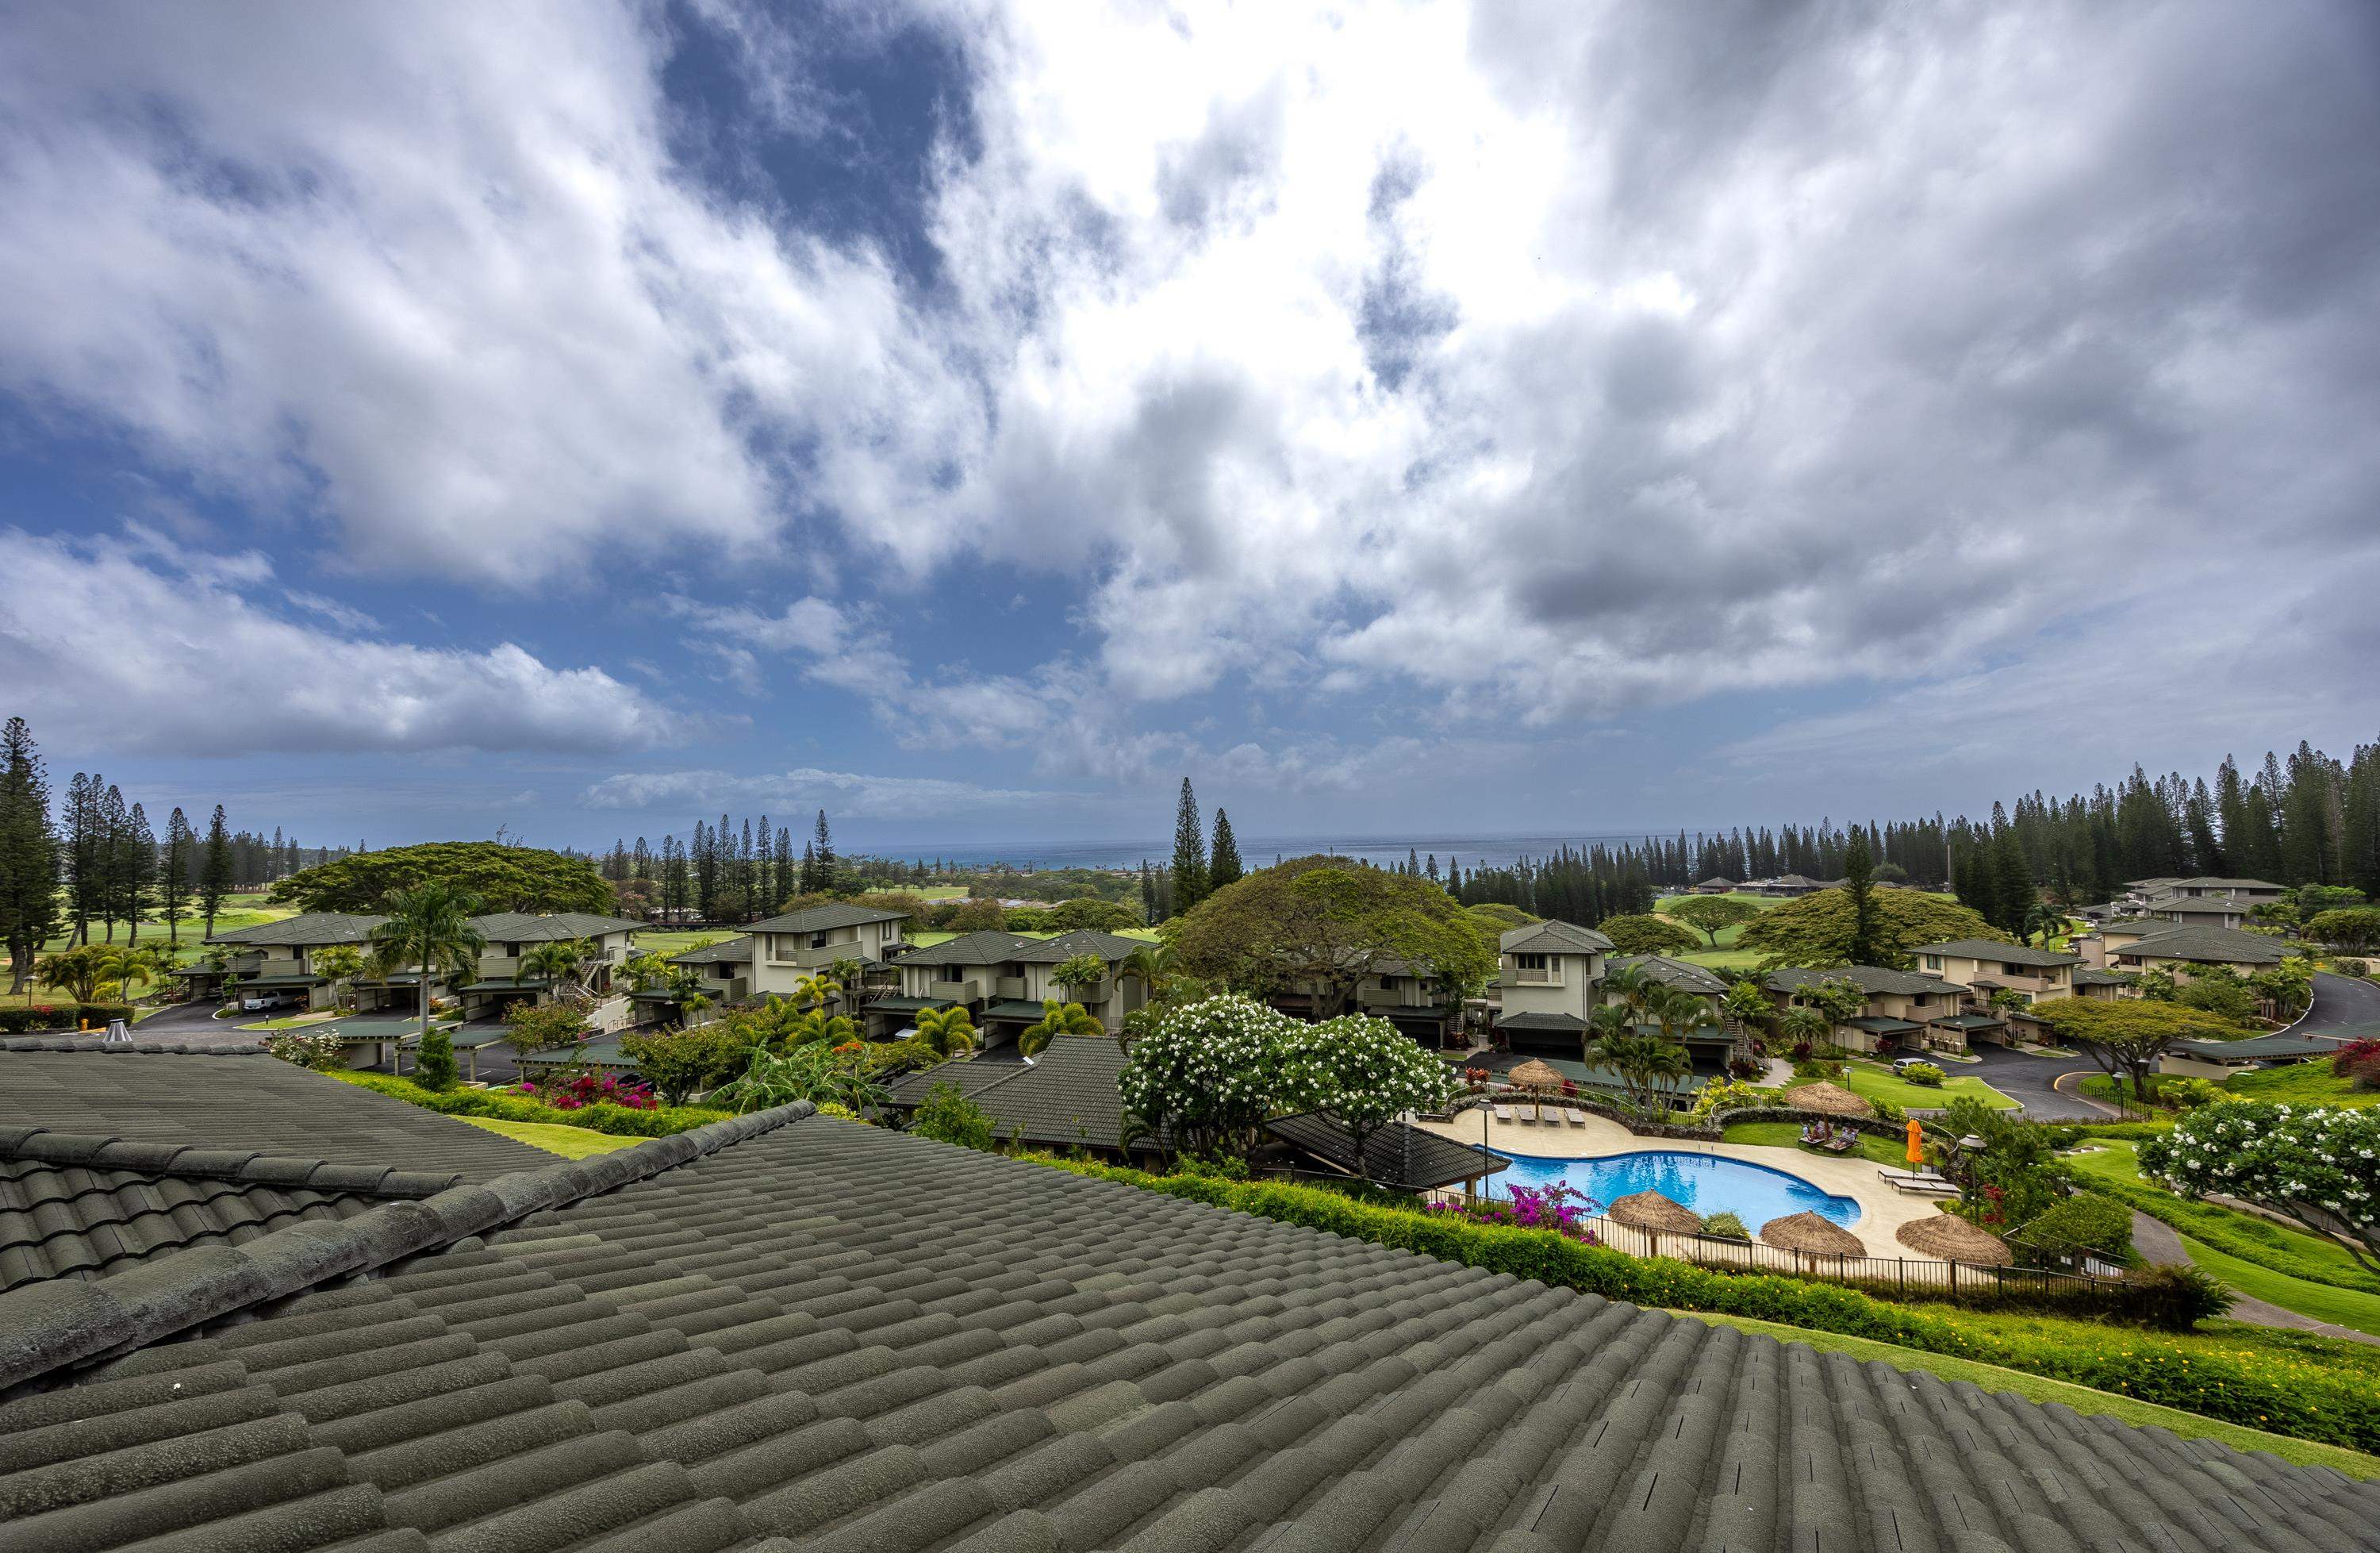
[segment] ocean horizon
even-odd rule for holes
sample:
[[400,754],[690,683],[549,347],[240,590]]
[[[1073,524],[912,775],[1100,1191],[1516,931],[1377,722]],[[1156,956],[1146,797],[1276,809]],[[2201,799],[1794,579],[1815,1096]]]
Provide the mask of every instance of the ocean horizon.
[[[1547,833],[1517,836],[1364,836],[1320,834],[1238,838],[1242,859],[1250,867],[1269,865],[1277,859],[1327,852],[1380,864],[1404,862],[1411,855],[1436,859],[1442,872],[1450,862],[1458,862],[1466,874],[1478,866],[1505,867],[1524,857],[1539,860],[1564,848],[1640,843],[1652,835],[1677,836],[1675,828],[1662,834],[1640,831]],[[989,842],[875,846],[861,850],[864,855],[905,861],[921,859],[979,868],[1003,863],[1021,869],[1136,869],[1144,860],[1153,866],[1171,861],[1172,843],[1170,837],[1160,839],[1067,842]]]

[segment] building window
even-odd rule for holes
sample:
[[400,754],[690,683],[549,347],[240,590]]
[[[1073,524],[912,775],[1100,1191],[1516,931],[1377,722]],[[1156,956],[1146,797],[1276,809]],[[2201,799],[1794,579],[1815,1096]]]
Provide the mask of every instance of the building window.
[[1541,953],[1524,953],[1515,956],[1516,967],[1522,970],[1544,971],[1547,967],[1548,957]]
[[1924,957],[1925,968],[1931,971],[1940,971],[1943,967],[1942,956],[1937,955],[1927,955]]

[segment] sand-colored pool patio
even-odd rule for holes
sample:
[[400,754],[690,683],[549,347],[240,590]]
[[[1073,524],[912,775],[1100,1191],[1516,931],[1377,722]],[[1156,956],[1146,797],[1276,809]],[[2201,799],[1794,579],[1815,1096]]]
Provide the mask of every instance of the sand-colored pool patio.
[[[1498,1153],[1558,1157],[1589,1157],[1653,1151],[1704,1154],[1755,1165],[1796,1176],[1825,1192],[1852,1199],[1861,1209],[1858,1222],[1848,1227],[1876,1258],[1912,1258],[1917,1255],[1894,1238],[1899,1227],[1937,1215],[1936,1200],[1900,1192],[1880,1178],[1876,1162],[1856,1156],[1826,1156],[1804,1150],[1634,1135],[1617,1122],[1586,1111],[1583,1127],[1560,1120],[1556,1106],[1548,1103],[1544,1121],[1498,1120],[1482,1107],[1461,1113],[1451,1122],[1420,1121],[1421,1128],[1467,1146],[1486,1145]],[[1518,1114],[1535,1116],[1534,1102],[1517,1096],[1508,1103]],[[1748,1222],[1746,1228],[1756,1235],[1761,1225]]]

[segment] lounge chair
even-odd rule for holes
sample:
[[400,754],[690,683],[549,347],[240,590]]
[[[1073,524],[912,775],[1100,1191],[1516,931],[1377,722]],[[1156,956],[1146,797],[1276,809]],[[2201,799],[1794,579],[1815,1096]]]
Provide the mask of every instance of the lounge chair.
[[1858,1134],[1846,1132],[1830,1139],[1824,1146],[1830,1152],[1839,1154],[1850,1152],[1857,1146]]
[[1956,1195],[1959,1190],[1956,1184],[1930,1168],[1921,1171],[1899,1171],[1879,1168],[1879,1178],[1899,1192],[1931,1196]]
[[1508,1122],[1512,1119],[1510,1107],[1503,1104],[1492,1104],[1489,1109],[1495,1119],[1500,1122]]
[[1572,1126],[1582,1127],[1586,1126],[1586,1117],[1585,1113],[1576,1109],[1566,1108],[1562,1114],[1566,1121]]

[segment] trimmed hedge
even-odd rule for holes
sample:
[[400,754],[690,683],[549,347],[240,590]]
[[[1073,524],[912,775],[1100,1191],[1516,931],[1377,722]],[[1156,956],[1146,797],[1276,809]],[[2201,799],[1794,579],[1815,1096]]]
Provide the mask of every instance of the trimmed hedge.
[[[2100,1326],[2086,1320],[2032,1321],[1931,1305],[1915,1307],[1886,1302],[1847,1286],[1770,1276],[1722,1273],[1668,1258],[1641,1258],[1536,1230],[1472,1223],[1454,1217],[1378,1205],[1323,1189],[1196,1176],[1158,1177],[1126,1168],[1036,1156],[1038,1164],[1642,1306],[1708,1311],[1864,1338],[2038,1374],[2242,1425],[2370,1451],[2380,1449],[2380,1412],[2369,1404],[2375,1376],[2357,1373],[2352,1355],[2333,1363],[2293,1363],[2259,1346],[2284,1340],[2276,1334],[2236,1341]],[[2322,1360],[2346,1346],[2310,1339],[2303,1349]],[[2169,1280],[2143,1278],[2145,1289]]]
[[409,1080],[358,1070],[337,1070],[325,1075],[447,1115],[468,1116],[518,1122],[569,1126],[618,1136],[663,1137],[729,1118],[732,1112],[686,1106],[638,1109],[601,1103],[577,1108],[559,1108],[501,1091],[462,1089],[442,1092],[426,1089]]
[[76,1029],[77,1024],[76,1009],[73,1005],[0,1008],[0,1033],[11,1034]]

